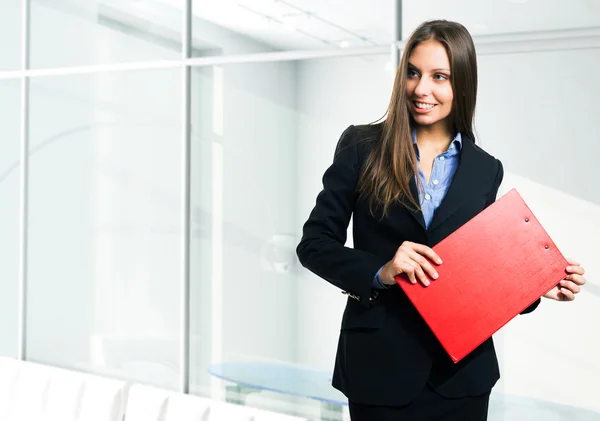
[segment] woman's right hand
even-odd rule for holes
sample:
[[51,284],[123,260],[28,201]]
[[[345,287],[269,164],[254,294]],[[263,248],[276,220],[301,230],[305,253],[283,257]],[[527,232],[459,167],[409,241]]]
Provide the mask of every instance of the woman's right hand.
[[382,269],[379,276],[382,283],[386,285],[392,285],[396,283],[395,276],[404,273],[407,275],[409,281],[415,285],[418,279],[424,286],[428,286],[429,282],[425,275],[426,272],[432,279],[438,279],[438,274],[427,258],[439,265],[443,262],[438,255],[429,247],[424,245],[405,241],[398,249],[393,258]]

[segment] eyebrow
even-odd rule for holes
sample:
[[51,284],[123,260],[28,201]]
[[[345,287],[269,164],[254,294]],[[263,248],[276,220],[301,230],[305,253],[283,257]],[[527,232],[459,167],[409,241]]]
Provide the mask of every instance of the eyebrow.
[[[450,72],[450,69],[442,68],[438,68],[436,69],[432,69],[433,72],[441,71]],[[409,62],[408,61],[408,66],[411,67],[416,70],[420,70],[418,67]]]

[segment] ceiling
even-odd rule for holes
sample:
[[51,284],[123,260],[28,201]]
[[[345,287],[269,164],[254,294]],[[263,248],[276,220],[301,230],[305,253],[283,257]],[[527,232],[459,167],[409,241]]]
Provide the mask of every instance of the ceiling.
[[[193,0],[193,14],[197,17],[226,28],[281,50],[292,50],[360,47],[388,44],[394,40],[394,6],[397,0]],[[461,22],[475,35],[490,35],[576,28],[600,28],[600,0],[496,0],[492,1],[474,0],[402,0],[402,30],[404,39],[423,21],[435,18],[444,18]],[[106,5],[132,13],[136,16],[153,16],[157,23],[166,16],[182,12],[184,0],[77,0],[77,4]],[[178,26],[181,19],[172,19],[169,26]]]
[[[387,44],[393,40],[394,28],[394,0],[194,0],[193,13],[197,16],[280,49],[297,49],[340,48]],[[600,0],[496,0],[492,2],[479,0],[403,0],[402,5],[402,26],[404,39],[423,21],[434,18],[444,18],[461,22],[475,35],[484,35],[577,28],[600,27]],[[182,0],[156,0],[177,6]]]

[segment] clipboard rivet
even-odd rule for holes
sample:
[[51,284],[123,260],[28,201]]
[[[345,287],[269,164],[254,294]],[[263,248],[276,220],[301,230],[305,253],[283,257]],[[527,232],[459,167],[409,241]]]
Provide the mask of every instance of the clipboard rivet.
[[525,222],[529,222],[529,218],[527,218],[526,217]]
[[549,249],[549,246],[547,245],[546,244],[545,249]]

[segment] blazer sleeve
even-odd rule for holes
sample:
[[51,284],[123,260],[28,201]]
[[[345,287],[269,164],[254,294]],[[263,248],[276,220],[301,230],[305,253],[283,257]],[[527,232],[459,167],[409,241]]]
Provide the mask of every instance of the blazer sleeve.
[[[494,184],[493,188],[491,191],[486,204],[486,207],[493,203],[496,199],[498,190],[501,183],[503,179],[503,166],[501,161],[497,160],[498,166],[498,170]],[[539,305],[541,301],[541,297],[536,300],[530,306],[523,310],[520,314],[525,314],[533,312]]]
[[355,126],[350,126],[342,134],[335,151],[333,162],[322,177],[323,188],[317,196],[315,205],[303,227],[303,234],[296,251],[301,264],[312,272],[348,293],[351,297],[359,300],[363,305],[368,307],[374,277],[380,268],[386,263],[384,259],[366,251],[345,247],[349,222],[357,201],[357,185],[360,168],[358,156],[358,140]]

